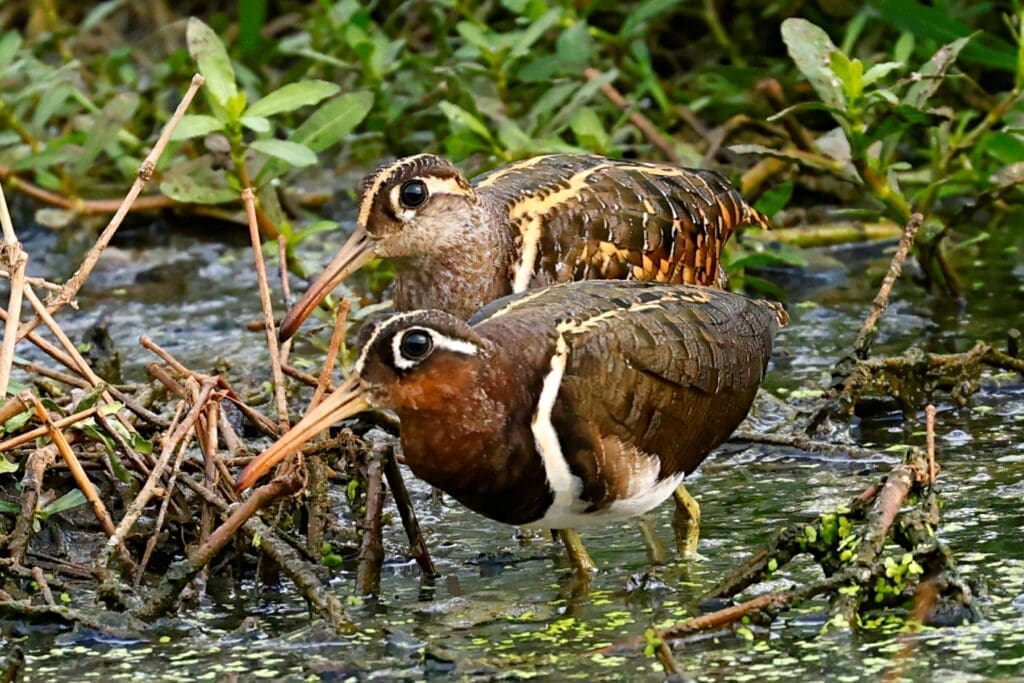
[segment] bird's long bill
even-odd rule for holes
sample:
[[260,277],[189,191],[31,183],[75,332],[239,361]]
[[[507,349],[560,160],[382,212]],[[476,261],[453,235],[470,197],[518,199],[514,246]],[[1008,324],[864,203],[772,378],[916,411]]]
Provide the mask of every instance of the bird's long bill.
[[337,389],[326,397],[317,407],[307,413],[302,420],[286,433],[276,442],[248,464],[238,476],[235,483],[235,491],[241,492],[251,487],[265,474],[283,459],[299,450],[309,440],[335,423],[364,411],[370,408],[362,393],[357,376],[353,375]]
[[350,275],[374,258],[373,245],[365,228],[358,225],[353,233],[319,278],[314,282],[301,299],[286,314],[279,331],[280,341],[285,341],[293,336],[304,321],[312,312],[332,291],[336,287]]

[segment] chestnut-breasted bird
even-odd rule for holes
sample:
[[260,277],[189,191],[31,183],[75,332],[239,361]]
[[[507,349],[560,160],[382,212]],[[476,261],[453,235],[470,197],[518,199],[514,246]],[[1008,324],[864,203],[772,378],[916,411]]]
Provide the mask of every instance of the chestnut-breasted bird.
[[722,247],[736,228],[747,223],[768,227],[767,219],[744,201],[722,176],[712,171],[583,155],[559,154],[532,158],[501,167],[470,182],[449,162],[435,155],[420,154],[382,165],[363,181],[355,230],[335,258],[283,320],[280,330],[282,340],[291,337],[314,308],[346,277],[376,256],[392,259],[395,269],[395,308],[401,311],[424,308],[444,310],[464,320],[493,299],[539,286],[584,279],[615,279],[710,285],[723,282],[719,260]]
[[656,507],[746,416],[769,361],[775,332],[788,319],[780,306],[709,288],[641,282],[577,282],[529,291],[492,302],[466,322],[446,311],[422,310],[398,313],[364,331],[360,356],[349,379],[240,473],[235,486],[239,491],[251,486],[270,468],[328,426],[372,407],[394,409],[401,421],[401,442],[406,462],[415,474],[479,513],[507,524],[566,529],[627,519]]

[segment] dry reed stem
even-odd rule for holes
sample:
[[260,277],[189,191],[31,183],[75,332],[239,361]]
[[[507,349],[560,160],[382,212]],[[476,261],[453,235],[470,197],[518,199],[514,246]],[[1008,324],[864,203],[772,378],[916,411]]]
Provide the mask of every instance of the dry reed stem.
[[[49,433],[49,426],[45,425],[28,431],[11,438],[0,443],[0,454],[7,451],[30,442]],[[90,408],[60,419],[52,421],[53,426],[59,429],[63,429],[92,416],[99,410],[100,406],[92,406]]]
[[[215,489],[217,485],[218,435],[218,427],[220,412],[220,401],[213,401],[207,404],[206,427],[206,442],[208,446],[203,450],[205,483],[208,488]],[[212,529],[214,518],[214,511],[205,501],[202,505],[199,541],[205,541]]]
[[[168,422],[147,409],[122,391],[112,386],[105,387],[117,400],[125,405],[129,410],[148,422],[156,426],[166,428]],[[79,372],[77,364],[73,359],[58,348],[34,332],[27,334],[27,339],[34,345],[59,363],[75,373]],[[6,311],[0,306],[0,319],[6,321],[8,317]],[[30,288],[26,287],[26,292]]]
[[[286,310],[291,308],[293,303],[287,266],[287,239],[283,234],[279,234],[276,239],[278,250],[279,266],[278,270],[281,284],[284,303]],[[280,352],[279,356],[281,365],[287,365],[292,344],[291,338],[281,344]]]
[[56,427],[46,409],[38,398],[33,397],[34,408],[37,416],[48,428],[53,441],[73,476],[77,486],[89,502],[104,531],[108,536],[108,544],[112,551],[116,547],[119,559],[129,575],[134,571],[134,563],[123,544],[117,537],[115,533],[115,527],[107,509],[70,446],[65,436],[60,428]]
[[50,606],[56,606],[55,600],[42,569],[35,565],[32,569],[32,575],[43,597],[46,604]]
[[0,246],[0,261],[4,262],[11,271],[8,311],[11,313],[6,320],[3,339],[0,343],[0,399],[7,395],[11,372],[13,366],[15,346],[18,340],[17,333],[21,315],[23,291],[25,287],[27,256],[17,238],[3,192],[2,184],[0,187],[0,226],[2,226],[3,240]]
[[[275,438],[280,435],[276,424],[266,416],[254,408],[245,403],[225,378],[218,376],[213,376],[220,388],[226,392],[225,398],[230,401],[264,433]],[[176,372],[184,377],[192,377],[201,382],[212,376],[190,370],[147,335],[141,335],[140,340],[140,345],[156,354],[163,360]],[[160,381],[165,383],[170,389],[172,384],[166,384],[166,380],[161,377]]]
[[[59,293],[48,299],[46,309],[51,315],[74,299],[93,269],[154,171],[160,158],[174,131],[204,80],[201,75],[196,74],[177,108],[166,124],[151,151],[140,165],[136,179],[108,224],[101,233],[96,242],[84,258],[78,269],[64,285]],[[38,315],[18,330],[17,339],[21,339],[43,322],[42,316]]]
[[862,360],[868,358],[875,334],[878,321],[887,309],[892,289],[902,270],[903,264],[913,245],[915,237],[924,219],[923,214],[916,213],[911,216],[906,225],[901,239],[877,294],[872,303],[868,314],[853,344],[853,349],[855,357]]
[[391,447],[386,445],[373,448],[370,452],[366,475],[367,481],[365,510],[362,539],[358,555],[358,562],[356,578],[356,590],[358,595],[376,595],[380,592],[381,569],[384,557],[382,533],[382,519],[385,496],[383,481],[383,460],[391,457]]
[[[41,289],[46,289],[50,291],[60,291],[61,287],[42,278],[26,276],[25,279],[25,283]],[[0,277],[10,279],[12,276],[11,272],[0,267]],[[2,192],[2,187],[0,187],[0,192]]]
[[[628,101],[611,83],[601,86],[600,90],[611,103],[628,114],[630,120],[647,138],[655,146],[672,162],[678,164],[682,161],[672,144],[658,130],[644,115],[637,111],[631,111],[632,106]],[[583,73],[587,80],[591,81],[603,75],[599,70],[592,68],[586,68]]]
[[[93,371],[75,345],[62,329],[30,287],[25,287],[25,293],[26,297],[35,309],[39,318],[43,321],[54,336],[58,340],[73,364],[70,369],[77,372],[95,388],[103,386],[102,396],[104,401],[108,403],[115,403],[115,398],[126,405],[133,402],[124,393],[109,386],[97,375]],[[130,433],[137,434],[137,430],[128,419],[121,414],[117,414],[116,418]],[[152,416],[158,424],[163,421],[158,417],[147,410],[142,409],[142,412]],[[139,410],[142,406],[135,406],[132,410]]]
[[184,448],[186,436],[191,432],[214,388],[215,382],[211,379],[203,383],[196,401],[186,415],[169,435],[165,435],[161,454],[140,492],[132,502],[114,533],[101,551],[97,560],[97,566],[104,567],[109,559],[114,544],[126,537],[154,494],[165,469],[171,457],[179,447]]
[[331,386],[330,378],[334,368],[339,351],[344,341],[344,335],[348,316],[351,306],[350,300],[343,299],[339,302],[336,312],[335,323],[324,364],[318,377],[315,390],[309,406],[307,412],[318,406]]
[[384,473],[410,544],[410,551],[424,576],[434,577],[439,575],[434,565],[416,516],[414,508],[403,478],[395,455],[392,450],[384,460]]
[[73,387],[88,390],[92,388],[88,382],[77,376],[51,369],[34,363],[19,362],[16,359],[15,364],[26,372],[31,374],[43,376]]
[[157,543],[159,535],[163,525],[168,507],[172,499],[176,482],[186,450],[185,446],[188,442],[188,434],[182,445],[177,449],[178,454],[171,472],[171,476],[165,488],[153,531],[148,541],[134,578],[134,587],[140,586],[146,568]]
[[7,399],[3,404],[0,404],[0,425],[2,425],[12,418],[26,411],[32,409],[31,392],[25,391]]
[[255,195],[252,188],[246,187],[242,192],[242,197],[246,210],[260,297],[264,320],[264,325],[270,357],[276,407],[278,415],[278,424],[282,435],[289,429],[289,421],[285,391],[286,387],[281,365],[280,349],[278,345],[269,286],[262,250],[262,243],[256,216]]
[[33,523],[37,509],[45,472],[54,462],[59,452],[55,444],[34,450],[28,457],[24,467],[25,472],[21,481],[21,511],[16,521],[14,529],[6,541],[10,560],[16,564],[20,565],[27,551],[28,546],[35,532]]
[[935,449],[935,432],[936,410],[934,405],[930,404],[925,408],[926,420],[926,441],[927,455],[929,471],[929,485],[934,485],[937,477],[937,471]]

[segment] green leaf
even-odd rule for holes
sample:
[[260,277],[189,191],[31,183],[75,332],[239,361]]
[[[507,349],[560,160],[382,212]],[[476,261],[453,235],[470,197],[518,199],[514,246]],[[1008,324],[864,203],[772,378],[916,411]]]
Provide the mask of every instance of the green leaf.
[[245,116],[262,117],[267,117],[284,112],[293,111],[303,107],[315,104],[338,93],[341,87],[336,84],[320,80],[306,80],[288,84],[270,93],[251,105],[245,112]]
[[0,514],[4,514],[15,515],[20,514],[21,509],[20,506],[14,504],[6,501],[0,501]]
[[337,143],[347,135],[366,117],[373,105],[374,93],[367,91],[348,93],[325,103],[294,131],[290,140],[306,145],[315,152],[320,152]]
[[109,0],[97,4],[92,8],[76,29],[82,33],[90,31],[103,21],[105,18],[120,8],[124,4],[125,0]]
[[858,59],[851,60],[838,49],[829,54],[829,65],[834,75],[843,83],[843,91],[848,102],[853,102],[858,100],[863,90],[864,85],[863,76],[863,63]]
[[767,190],[756,202],[755,208],[767,216],[772,217],[787,206],[792,196],[794,185],[792,181],[786,181],[775,186]]
[[532,45],[547,31],[556,25],[560,20],[562,13],[561,8],[553,8],[534,21],[527,29],[522,32],[510,51],[510,59],[505,62],[506,67],[511,60],[522,57],[528,54]]
[[919,109],[924,107],[926,103],[940,86],[948,69],[956,60],[961,51],[970,41],[973,36],[967,36],[942,46],[911,78],[916,81],[908,89],[903,98],[903,103]]
[[438,106],[448,119],[452,126],[456,128],[460,127],[465,128],[486,141],[493,143],[493,138],[490,132],[484,123],[476,116],[455,104],[447,101],[441,101]]
[[209,156],[177,167],[167,174],[160,186],[161,191],[167,196],[179,202],[203,204],[221,204],[240,200],[239,192],[223,186],[221,176],[211,169]]
[[11,64],[21,47],[22,41],[20,34],[15,31],[9,31],[0,38],[0,69],[4,69]]
[[7,420],[2,426],[2,431],[6,433],[12,433],[21,429],[26,424],[33,414],[31,410],[26,410]]
[[84,175],[101,152],[114,143],[125,124],[131,119],[139,104],[139,95],[130,92],[116,94],[103,108],[86,133],[86,140],[81,152],[72,167],[72,171],[77,174]]
[[[912,32],[919,38],[929,39],[941,43],[947,43],[972,35],[972,29],[966,24],[954,17],[944,5],[929,5],[913,0],[870,0],[871,6],[876,10],[883,20],[900,30]],[[982,33],[977,40],[971,42],[963,51],[963,59],[1005,70],[1013,74],[1016,70],[1017,52],[1016,48],[1006,41],[987,33]]]
[[893,71],[902,67],[903,63],[893,61],[876,64],[869,68],[863,75],[863,83],[864,87],[868,87],[880,79],[883,78]]
[[681,0],[648,0],[630,9],[619,33],[620,37],[627,38],[631,36],[646,23],[652,20],[677,5],[682,4]]
[[863,181],[853,166],[823,155],[797,150],[780,150],[757,144],[730,145],[730,150],[738,154],[752,154],[768,156],[801,164],[814,169],[826,171],[834,174],[842,179],[859,184]]
[[99,409],[99,414],[103,416],[109,416],[115,414],[124,408],[124,404],[119,402],[112,402],[104,405]]
[[221,106],[225,107],[238,93],[234,71],[225,47],[213,30],[198,18],[193,17],[188,20],[186,35],[189,53],[197,63],[200,73],[204,77],[206,89]]
[[575,113],[597,95],[602,87],[614,81],[619,74],[615,68],[610,70],[582,85],[570,99],[551,119],[542,129],[543,135],[554,135],[560,133],[563,128],[568,125]]
[[271,122],[267,118],[256,116],[245,115],[240,118],[241,125],[257,133],[265,134],[271,132]]
[[179,124],[175,129],[170,140],[175,141],[185,140],[206,135],[223,129],[223,123],[218,119],[212,116],[206,115],[186,115],[181,120]]
[[285,162],[294,167],[301,167],[315,165],[317,161],[316,153],[306,145],[300,143],[275,139],[264,139],[254,141],[250,144],[250,148]]
[[15,462],[13,463],[8,460],[5,456],[0,455],[0,474],[4,474],[16,472],[19,468],[19,463]]
[[585,107],[576,112],[571,121],[570,126],[580,145],[588,149],[601,153],[607,152],[611,145],[610,139],[599,117],[591,107]]
[[808,80],[824,103],[832,107],[845,108],[846,103],[841,88],[841,84],[830,68],[830,55],[838,50],[825,31],[807,20],[800,18],[789,18],[782,23],[781,34],[790,55],[799,70]]
[[54,515],[62,513],[83,505],[87,504],[88,500],[82,492],[76,488],[52,502],[37,512],[37,516],[44,520]]

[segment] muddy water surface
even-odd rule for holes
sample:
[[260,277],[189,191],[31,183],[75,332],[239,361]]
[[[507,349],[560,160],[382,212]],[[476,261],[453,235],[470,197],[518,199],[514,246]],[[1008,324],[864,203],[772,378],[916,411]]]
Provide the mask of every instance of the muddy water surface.
[[[450,676],[486,679],[503,676],[604,680],[661,678],[657,661],[638,651],[601,654],[605,646],[639,636],[653,623],[668,623],[695,614],[697,598],[776,530],[845,502],[888,468],[884,460],[861,461],[730,445],[705,463],[688,486],[703,506],[700,558],[652,568],[633,524],[613,526],[583,534],[593,557],[603,569],[586,594],[574,589],[558,550],[542,535],[519,539],[513,531],[451,504],[433,502],[426,487],[408,477],[442,577],[426,584],[403,558],[400,524],[386,527],[389,555],[380,601],[348,600],[361,632],[346,639],[309,625],[304,605],[290,588],[241,587],[213,578],[202,604],[132,640],[113,640],[93,632],[33,633],[24,642],[32,679],[187,680],[350,680]],[[958,409],[939,397],[939,421],[945,525],[942,534],[981,593],[985,620],[975,625],[925,630],[903,674],[910,680],[1016,679],[1024,674],[1024,388],[1019,376],[990,377],[970,408]],[[210,368],[219,355],[259,383],[266,379],[265,351],[260,335],[245,331],[243,322],[259,317],[256,287],[244,238],[160,225],[125,232],[104,257],[81,297],[82,313],[61,317],[71,333],[105,320],[131,378],[140,379],[147,356],[135,343],[145,332],[195,368]],[[898,624],[880,623],[866,633],[831,632],[820,636],[828,607],[813,603],[782,618],[771,630],[701,636],[676,648],[676,656],[687,675],[699,680],[874,680],[898,666]],[[878,245],[815,253],[810,273],[777,277],[789,294],[792,323],[780,336],[768,387],[779,396],[806,401],[852,340],[889,258]],[[930,301],[908,282],[900,283],[881,330],[879,349],[899,352],[912,342],[934,351],[966,350],[978,337],[1000,342],[1006,326],[1024,324],[1024,244],[994,238],[972,253],[961,255],[970,303],[964,308]],[[923,443],[923,420],[885,414],[853,422],[852,441],[883,451],[894,444]],[[26,236],[33,262],[30,274],[63,279],[80,259],[82,248],[41,230]],[[807,564],[779,573],[778,586],[816,579]],[[671,544],[671,508],[666,504],[652,516],[665,545]],[[340,570],[326,589],[349,598],[353,575]],[[340,239],[307,249],[306,258],[323,263]],[[310,343],[299,343],[297,353],[318,362],[320,355]]]

